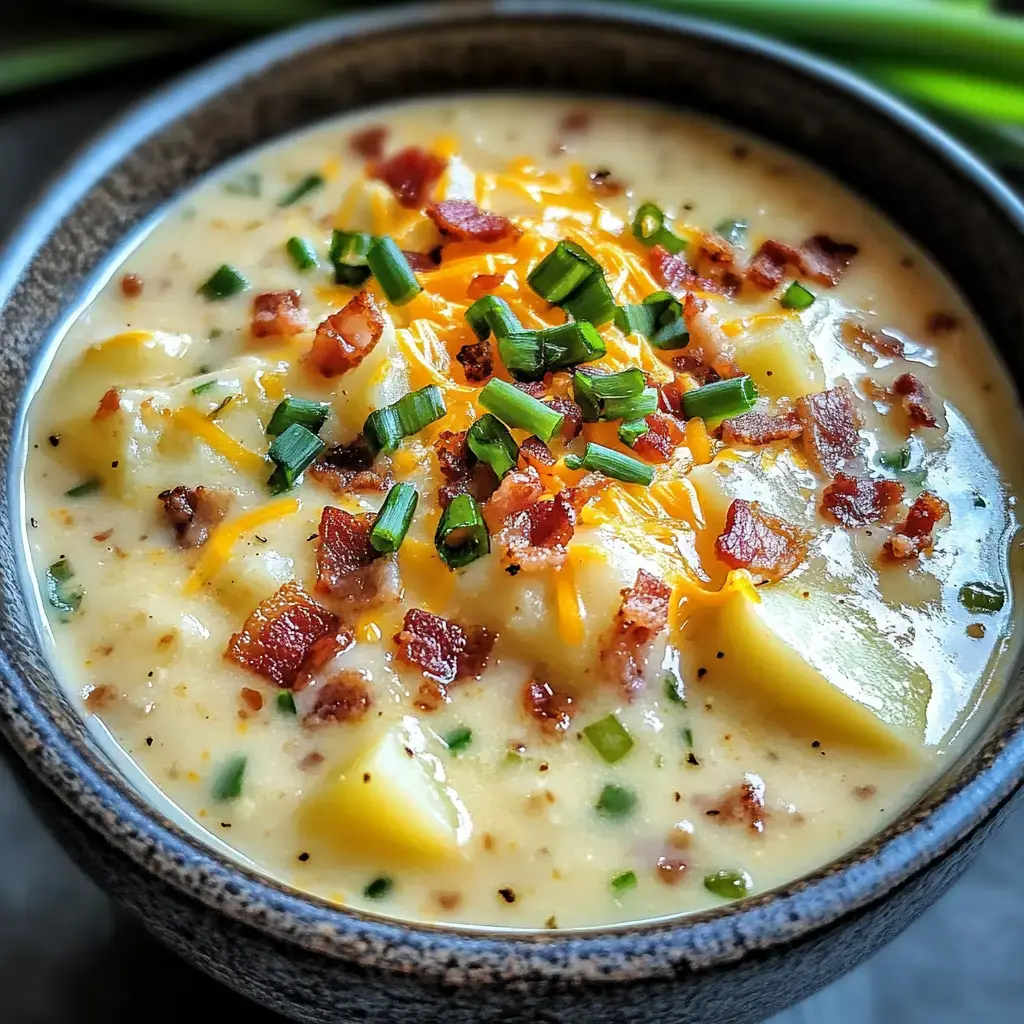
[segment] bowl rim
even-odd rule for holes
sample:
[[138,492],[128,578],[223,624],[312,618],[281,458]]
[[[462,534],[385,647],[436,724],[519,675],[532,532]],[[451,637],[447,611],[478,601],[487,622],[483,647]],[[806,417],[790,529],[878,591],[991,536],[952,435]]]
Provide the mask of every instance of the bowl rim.
[[[132,791],[122,777],[78,748],[34,698],[34,688],[17,674],[0,650],[0,728],[14,749],[48,788],[116,848],[178,892],[278,940],[337,958],[391,970],[451,979],[454,954],[460,971],[471,970],[474,983],[525,978],[602,981],[667,977],[681,969],[705,968],[735,961],[749,951],[776,949],[823,929],[885,897],[955,847],[1011,800],[1024,781],[1024,715],[954,768],[956,784],[932,801],[905,811],[875,837],[798,880],[743,901],[676,918],[581,930],[527,931],[409,922],[354,910],[303,892],[236,862],[164,818]],[[306,51],[364,36],[504,20],[534,22],[572,17],[628,30],[642,27],[706,40],[782,65],[816,83],[844,93],[886,118],[986,197],[1023,236],[1024,206],[998,177],[945,132],[889,94],[835,64],[765,36],[696,17],[581,0],[438,0],[428,3],[329,17],[288,29],[234,49],[178,77],[128,109],[65,162],[13,230],[0,255],[0,309],[9,301],[24,269],[83,196],[136,147],[263,66],[294,59]],[[21,474],[20,446],[13,445],[6,474],[7,496]]]

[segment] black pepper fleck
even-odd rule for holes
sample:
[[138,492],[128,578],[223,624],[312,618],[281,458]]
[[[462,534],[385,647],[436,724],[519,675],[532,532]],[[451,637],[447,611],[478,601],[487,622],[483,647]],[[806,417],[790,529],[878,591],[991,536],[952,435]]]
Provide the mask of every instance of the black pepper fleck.
[[54,447],[58,447],[61,439],[61,434],[51,434],[48,439],[50,444]]
[[38,528],[38,521],[33,517],[31,518],[30,519],[30,524],[33,529]]
[[498,890],[499,895],[507,904],[514,904],[517,898],[514,890],[510,888],[503,888]]
[[111,468],[114,469],[118,468],[120,462],[116,460],[111,462]]
[[306,863],[310,858],[310,854],[307,852],[303,852],[298,855],[297,859],[301,862]]
[[699,766],[699,762],[696,756],[691,752],[687,756],[686,760],[688,764],[695,766]]
[[370,772],[365,772],[363,775],[363,783],[367,783],[371,782],[372,776]]
[[507,566],[505,570],[507,574],[513,577],[517,575],[520,572],[521,568],[518,564],[512,564]]
[[816,749],[820,748],[821,744],[820,741],[816,740],[811,743],[812,748]]
[[716,654],[716,658],[720,660],[724,658],[726,654],[722,651],[718,651]]
[[147,746],[152,746],[153,742],[154,742],[153,737],[149,736],[145,738],[145,742]]
[[720,811],[717,809],[710,809],[705,812],[707,816],[714,817],[720,815]]
[[220,822],[220,827],[227,829],[231,828],[232,824],[228,822]]
[[700,667],[697,671],[697,678],[702,678],[706,675],[707,671],[706,667]]
[[306,538],[307,542],[311,542],[317,539],[319,534],[315,533]]

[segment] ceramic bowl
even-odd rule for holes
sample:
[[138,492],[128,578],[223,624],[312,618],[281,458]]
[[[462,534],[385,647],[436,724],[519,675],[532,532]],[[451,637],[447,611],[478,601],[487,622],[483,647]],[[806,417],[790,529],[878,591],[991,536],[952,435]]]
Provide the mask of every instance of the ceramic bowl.
[[404,924],[346,910],[288,888],[230,861],[153,810],[111,765],[51,673],[27,594],[20,483],[25,401],[55,333],[148,218],[205,172],[256,144],[355,107],[424,94],[504,88],[634,97],[697,110],[756,133],[821,165],[888,214],[960,284],[1019,384],[1024,378],[1024,211],[1007,190],[958,146],[917,115],[843,71],[767,40],[710,24],[624,8],[561,2],[409,5],[312,24],[251,45],[189,75],[137,107],[73,160],[16,233],[0,266],[0,452],[8,471],[0,499],[0,727],[43,816],[87,870],[174,949],[239,991],[296,1018],[311,1021],[526,1022],[739,1022],[763,1019],[850,969],[904,927],[962,871],[983,840],[1008,813],[1024,774],[1021,675],[994,706],[984,732],[917,804],[875,838],[813,875],[741,903],[663,923],[571,933],[524,934]]

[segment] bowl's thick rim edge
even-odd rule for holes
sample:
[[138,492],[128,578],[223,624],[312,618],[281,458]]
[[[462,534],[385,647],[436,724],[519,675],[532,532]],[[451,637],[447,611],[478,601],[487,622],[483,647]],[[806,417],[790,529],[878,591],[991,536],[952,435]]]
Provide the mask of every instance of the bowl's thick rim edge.
[[[905,813],[872,841],[792,884],[744,902],[674,920],[585,931],[521,933],[408,923],[361,913],[301,892],[219,856],[199,840],[161,819],[124,787],[102,777],[34,701],[31,690],[0,653],[0,726],[17,753],[62,801],[84,818],[83,789],[98,806],[114,813],[119,827],[92,813],[88,823],[124,853],[177,890],[258,930],[319,953],[408,972],[410,946],[423,956],[415,971],[451,977],[451,953],[460,954],[459,968],[482,967],[491,979],[527,976],[607,980],[664,976],[676,969],[709,967],[735,960],[748,951],[785,946],[876,901],[936,861],[994,814],[1024,782],[1024,725],[995,740],[973,760],[990,757],[965,784],[917,822]],[[324,44],[367,33],[497,18],[522,19],[586,18],[629,27],[638,25],[694,35],[774,60],[870,105],[965,178],[1024,233],[1024,206],[999,178],[942,130],[882,90],[832,63],[758,34],[697,18],[578,0],[502,0],[460,3],[436,2],[369,13],[344,14],[308,23],[237,48],[179,77],[133,107],[67,160],[17,226],[0,255],[0,307],[9,300],[25,267],[82,196],[135,147],[258,68]],[[20,470],[13,450],[6,473],[9,483]]]

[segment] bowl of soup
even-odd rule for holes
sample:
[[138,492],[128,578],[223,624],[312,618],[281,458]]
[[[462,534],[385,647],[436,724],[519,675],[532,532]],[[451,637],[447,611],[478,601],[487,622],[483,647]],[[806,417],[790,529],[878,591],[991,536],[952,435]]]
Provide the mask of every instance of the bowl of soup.
[[425,7],[315,24],[232,54],[150,100],[78,158],[18,234],[2,268],[4,504],[1,722],[45,817],[83,864],[175,948],[239,990],[301,1020],[390,1019],[413,1003],[421,1019],[756,1020],[784,1007],[859,961],[937,896],[1006,813],[1023,774],[1019,710],[1020,454],[1021,210],[999,183],[932,127],[854,78],[763,40],[697,22],[567,4]]

